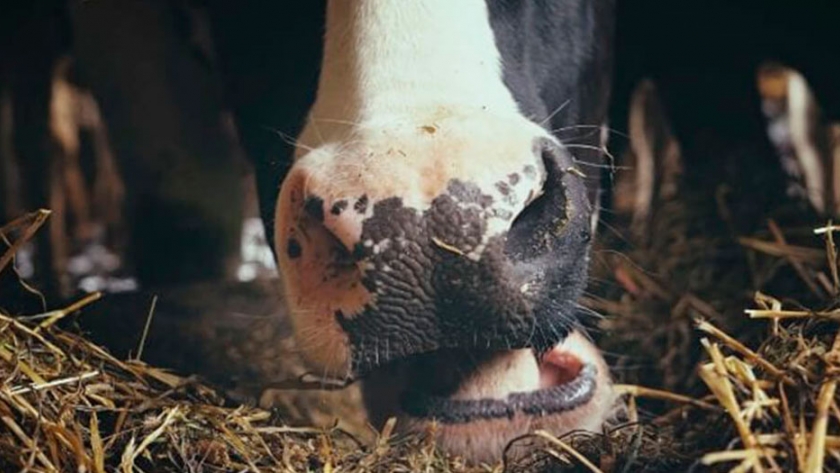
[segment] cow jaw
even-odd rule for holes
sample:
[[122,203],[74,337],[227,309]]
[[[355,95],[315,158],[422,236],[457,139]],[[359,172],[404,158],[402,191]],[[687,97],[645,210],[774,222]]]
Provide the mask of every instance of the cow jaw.
[[397,427],[404,432],[433,432],[440,448],[448,454],[459,456],[472,463],[491,463],[499,460],[508,444],[517,437],[542,428],[558,436],[576,430],[598,431],[611,412],[615,402],[607,365],[597,348],[578,331],[546,352],[538,355],[530,348],[482,354],[460,351],[443,351],[426,355],[375,375],[365,384],[366,404],[371,418],[376,424],[391,416],[398,416]]

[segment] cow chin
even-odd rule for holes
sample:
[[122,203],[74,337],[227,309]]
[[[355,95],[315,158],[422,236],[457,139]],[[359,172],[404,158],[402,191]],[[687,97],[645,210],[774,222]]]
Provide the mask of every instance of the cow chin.
[[447,454],[458,456],[473,464],[498,462],[506,451],[509,457],[517,457],[527,452],[521,444],[510,444],[514,439],[537,430],[544,430],[558,436],[574,431],[598,431],[613,411],[615,400],[607,365],[597,348],[581,332],[575,331],[560,343],[543,353],[536,353],[531,349],[481,353],[456,350],[446,350],[401,361],[376,371],[366,380],[363,389],[367,412],[374,425],[382,425],[388,418],[397,417],[397,430],[402,432],[434,435],[439,448]]

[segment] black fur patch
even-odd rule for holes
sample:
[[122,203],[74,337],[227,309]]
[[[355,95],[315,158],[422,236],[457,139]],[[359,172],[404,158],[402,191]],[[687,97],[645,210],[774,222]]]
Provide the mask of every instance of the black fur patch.
[[337,216],[341,214],[348,206],[348,202],[346,200],[342,199],[343,200],[336,201],[331,208],[331,212],[332,214]]
[[523,171],[524,175],[529,179],[534,180],[537,176],[537,172],[536,168],[532,165],[528,165],[524,166]]
[[304,209],[307,214],[319,222],[323,222],[324,218],[324,201],[320,197],[314,196],[310,196],[305,200],[304,205]]
[[291,259],[295,259],[300,257],[302,253],[302,248],[300,244],[297,240],[293,238],[289,238],[287,245],[287,256]]
[[364,214],[367,210],[369,202],[369,199],[367,195],[362,195],[354,204],[354,210],[360,214]]

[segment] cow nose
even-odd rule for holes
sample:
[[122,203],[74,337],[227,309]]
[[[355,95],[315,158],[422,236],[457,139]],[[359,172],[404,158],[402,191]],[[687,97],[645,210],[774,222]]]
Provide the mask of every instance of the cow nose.
[[[569,241],[588,241],[589,221],[570,232],[565,228],[586,213],[587,204],[582,180],[572,172],[572,158],[555,143],[541,140],[498,165],[489,159],[464,171],[453,166],[425,167],[394,158],[392,167],[362,170],[355,161],[345,168],[341,161],[303,158],[293,167],[282,186],[276,219],[276,243],[279,267],[295,331],[320,334],[305,350],[312,356],[331,359],[316,364],[334,366],[339,345],[347,348],[345,369],[359,375],[392,359],[445,348],[504,348],[534,341],[535,325],[557,326],[554,335],[560,334],[562,324],[538,320],[541,313],[552,310],[555,299],[572,300],[581,282],[560,280],[547,274],[563,274],[553,256],[568,255],[576,268],[568,274],[580,274],[576,266],[585,265],[585,248]],[[463,158],[456,165],[470,162]]]

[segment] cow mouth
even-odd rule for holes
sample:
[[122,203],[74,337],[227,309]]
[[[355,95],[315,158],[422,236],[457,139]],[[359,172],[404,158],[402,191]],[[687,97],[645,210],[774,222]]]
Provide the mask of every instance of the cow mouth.
[[[442,371],[452,370],[453,366],[464,375],[455,389],[445,394],[434,388],[436,383],[428,383],[424,386],[414,385],[403,393],[400,400],[400,407],[405,414],[418,419],[434,420],[446,424],[464,424],[479,420],[500,419],[513,419],[516,415],[534,416],[538,417],[570,411],[590,402],[596,392],[598,369],[595,363],[585,361],[561,342],[544,354],[531,349],[515,350],[490,354],[486,359],[471,367],[471,372],[452,364],[452,352],[445,355],[449,368],[441,362],[436,373],[439,377]],[[518,369],[519,373],[510,373],[511,369]]]
[[433,421],[441,425],[453,427],[475,425],[487,422],[517,423],[525,419],[531,424],[561,419],[564,426],[577,427],[578,420],[567,421],[585,411],[588,420],[594,405],[600,410],[609,398],[610,379],[606,365],[599,351],[582,333],[575,331],[545,352],[530,348],[480,352],[458,349],[446,349],[407,358],[388,368],[381,369],[365,383],[368,394],[366,404],[372,417],[381,421],[395,414],[415,424]]
[[544,351],[526,348],[482,352],[464,349],[446,349],[406,358],[375,370],[363,383],[363,396],[369,419],[376,426],[383,426],[389,418],[397,418],[397,430],[406,433],[434,433],[436,443],[443,451],[460,457],[470,463],[493,462],[508,454],[515,455],[526,452],[508,448],[512,441],[536,430],[544,430],[559,436],[575,431],[599,431],[612,414],[616,404],[608,368],[598,348],[579,331],[572,331],[565,339]]

